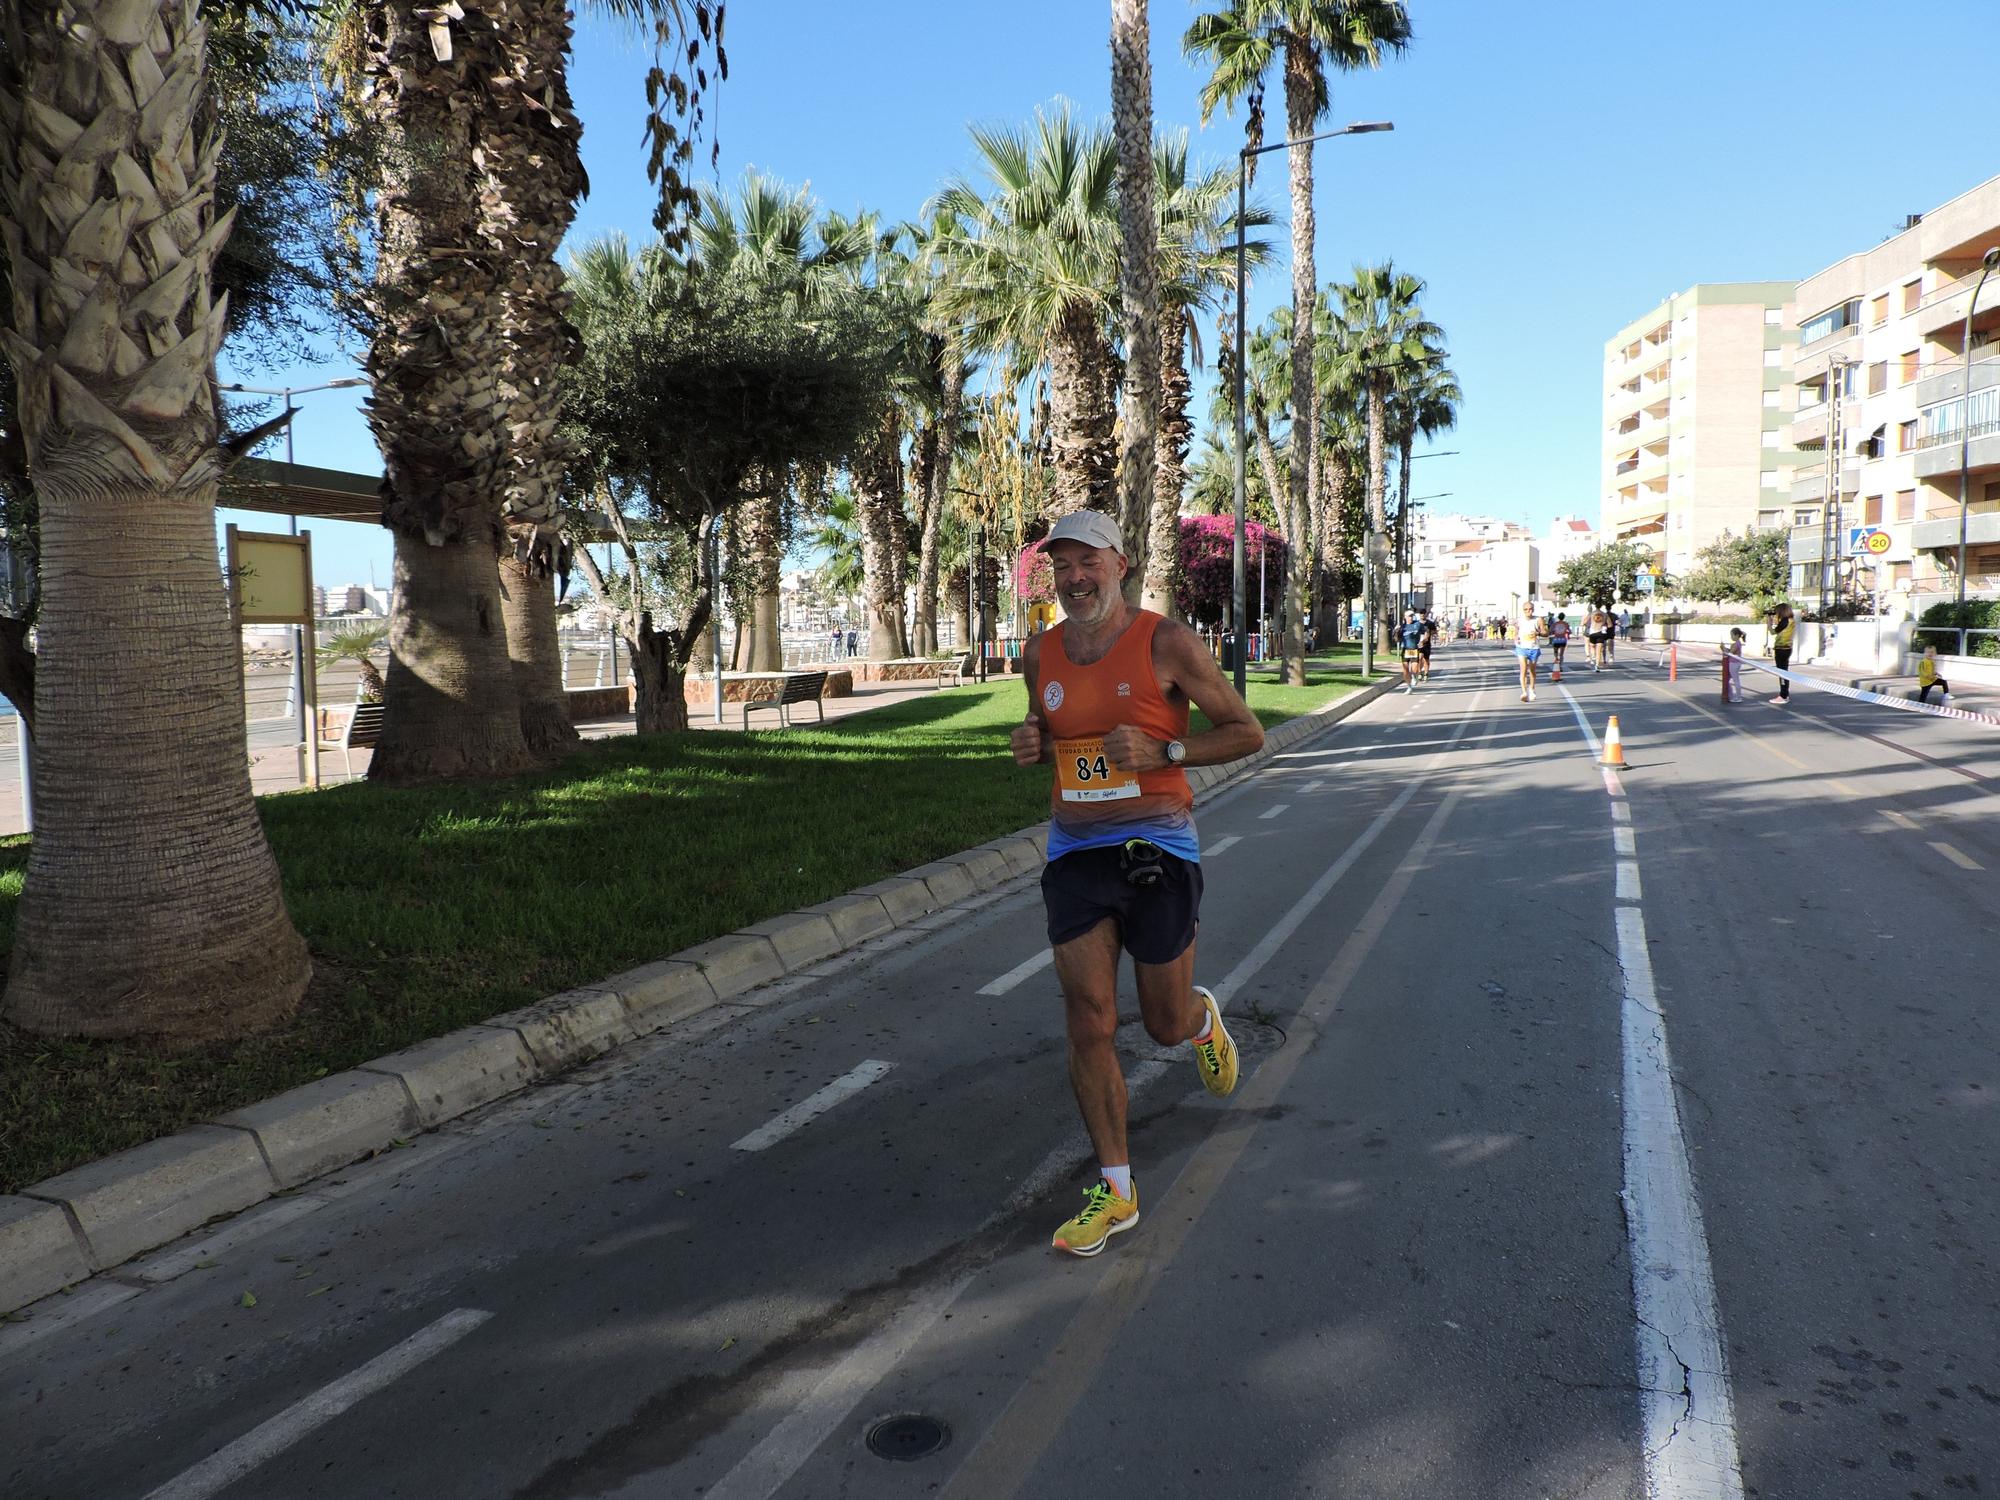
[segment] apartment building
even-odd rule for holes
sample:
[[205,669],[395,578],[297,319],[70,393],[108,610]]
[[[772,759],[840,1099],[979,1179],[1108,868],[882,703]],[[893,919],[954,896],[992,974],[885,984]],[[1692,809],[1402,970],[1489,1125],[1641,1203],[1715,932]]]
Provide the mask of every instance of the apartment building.
[[1792,458],[1788,443],[1786,403],[1793,383],[1792,352],[1798,340],[1791,281],[1699,284],[1668,298],[1626,326],[1605,344],[1600,534],[1603,541],[1642,541],[1671,574],[1692,568],[1698,551],[1727,532],[1740,534],[1756,524],[1783,524]]
[[[1910,216],[1903,229],[1874,247],[1850,255],[1797,285],[1798,346],[1793,365],[1798,399],[1790,423],[1796,461],[1790,492],[1792,589],[1801,598],[1886,596],[1886,602],[1914,610],[1957,591],[1961,447],[1968,437],[1966,383],[1971,385],[1968,476],[1967,585],[1971,594],[2000,594],[2000,306],[2000,274],[1983,288],[1971,325],[1969,366],[1965,324],[1986,249],[2000,244],[2000,176],[1926,213]],[[1849,554],[1848,540],[1853,528],[1880,528],[1890,536],[1887,552]]]

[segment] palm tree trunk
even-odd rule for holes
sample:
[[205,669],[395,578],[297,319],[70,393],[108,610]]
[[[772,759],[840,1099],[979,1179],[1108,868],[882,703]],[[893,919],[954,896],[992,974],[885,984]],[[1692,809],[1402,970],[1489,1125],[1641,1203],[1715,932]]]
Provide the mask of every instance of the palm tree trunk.
[[[1382,535],[1386,528],[1384,484],[1384,433],[1386,398],[1382,375],[1372,372],[1368,379],[1366,416],[1367,427],[1368,471],[1364,483],[1370,537]],[[1387,582],[1379,574],[1375,577],[1373,596],[1368,602],[1370,618],[1363,623],[1375,636],[1377,648],[1386,654],[1391,648],[1388,618],[1382,602]]]
[[926,657],[940,650],[937,625],[940,524],[945,505],[949,504],[950,480],[963,408],[964,360],[955,340],[946,341],[940,404],[931,429],[939,436],[928,475],[919,545],[915,608],[916,622],[913,654]]
[[0,98],[0,186],[15,295],[0,340],[17,378],[18,419],[40,510],[40,647],[35,730],[37,824],[16,916],[5,1014],[31,1033],[102,1036],[152,1034],[183,1043],[240,1035],[291,1013],[311,976],[310,958],[286,911],[278,873],[251,796],[241,705],[241,655],[215,550],[214,507],[220,468],[213,380],[226,309],[210,297],[213,260],[228,231],[213,215],[218,138],[197,119],[206,91],[206,29],[187,0],[140,6],[60,2],[17,11],[6,41],[9,87]]
[[945,582],[958,650],[963,652],[973,650],[969,593],[970,567],[961,566],[950,570]]
[[1118,164],[1118,211],[1121,229],[1120,290],[1126,353],[1120,436],[1118,519],[1126,541],[1128,598],[1140,599],[1148,572],[1156,481],[1156,436],[1160,415],[1161,365],[1157,235],[1147,0],[1111,0],[1111,29],[1113,130]]
[[564,700],[551,580],[559,547],[558,498],[571,447],[561,436],[562,397],[557,376],[577,345],[578,335],[568,320],[571,296],[556,253],[588,184],[579,150],[582,131],[565,82],[571,35],[568,0],[491,0],[509,87],[491,87],[480,97],[480,157],[489,188],[483,196],[485,238],[509,246],[496,265],[500,314],[490,326],[499,336],[492,354],[505,374],[499,392],[508,441],[502,507],[515,545],[499,564],[507,634],[525,741],[534,756],[553,760],[579,742]]
[[[1411,477],[1410,465],[1414,442],[1414,432],[1404,432],[1399,439],[1399,502],[1397,515],[1395,565],[1398,571],[1405,571],[1404,562],[1411,557],[1409,531],[1411,519],[1410,504]],[[1412,574],[1410,587],[1414,587],[1413,564],[1406,570]]]
[[1319,560],[1314,608],[1314,620],[1331,623],[1332,631],[1323,639],[1338,640],[1340,635],[1340,622],[1345,613],[1345,600],[1340,597],[1339,581],[1346,572],[1345,536],[1340,520],[1346,508],[1352,481],[1351,467],[1343,451],[1337,449],[1326,460],[1326,471],[1322,484],[1322,515],[1316,531]]
[[867,658],[877,661],[897,659],[908,655],[902,632],[902,596],[895,562],[903,547],[901,423],[894,403],[887,405],[852,472],[862,545],[864,606],[867,616]]
[[525,562],[516,551],[499,560],[499,584],[507,646],[519,703],[522,733],[532,754],[544,759],[555,759],[580,742],[569,716],[563,684],[551,562],[547,561],[557,538],[536,533],[530,546],[534,549]]
[[[378,244],[374,330],[367,361],[373,387],[368,414],[385,462],[383,524],[395,535],[395,572],[383,736],[370,762],[370,780],[396,782],[514,774],[538,764],[524,737],[502,615],[497,564],[503,541],[498,506],[510,479],[506,381],[494,354],[505,320],[478,159],[476,111],[466,106],[508,75],[491,17],[478,9],[449,24],[415,0],[387,0],[369,11],[366,105],[382,140],[383,184],[377,196]],[[433,41],[431,26],[447,27],[448,41]]]
[[[1313,373],[1314,317],[1316,307],[1315,220],[1313,204],[1313,145],[1304,142],[1287,150],[1292,220],[1292,276],[1293,310],[1291,349],[1292,380],[1291,403],[1295,426],[1286,525],[1290,535],[1282,681],[1288,685],[1305,684],[1303,619],[1310,548],[1302,544],[1311,509],[1310,494],[1316,433]],[[1288,137],[1299,142],[1312,134],[1317,115],[1310,41],[1288,32],[1284,46],[1284,86]]]
[[748,502],[741,509],[742,533],[746,547],[750,614],[747,649],[739,653],[744,663],[742,670],[753,672],[775,672],[783,670],[782,641],[779,629],[779,591],[783,548],[782,495],[773,493]]
[[1112,382],[1106,377],[1112,360],[1096,315],[1088,306],[1074,305],[1067,310],[1050,348],[1050,438],[1053,451],[1053,491],[1047,513],[1051,520],[1081,509],[1093,509],[1115,516],[1117,456],[1113,435],[1116,408],[1110,397]]
[[1155,471],[1145,583],[1141,600],[1144,607],[1177,619],[1174,591],[1180,575],[1179,516],[1185,484],[1185,463],[1193,431],[1188,415],[1191,385],[1186,362],[1187,314],[1182,307],[1163,308],[1160,319],[1162,384],[1159,422],[1155,437]]

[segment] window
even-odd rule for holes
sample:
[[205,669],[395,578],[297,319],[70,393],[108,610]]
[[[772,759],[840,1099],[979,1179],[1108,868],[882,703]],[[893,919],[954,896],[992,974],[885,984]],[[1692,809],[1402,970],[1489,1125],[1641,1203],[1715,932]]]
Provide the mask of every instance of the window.
[[1819,314],[1802,324],[1799,343],[1802,347],[1833,336],[1859,322],[1859,299],[1854,299]]
[[1907,588],[1911,581],[1911,562],[1898,562],[1889,564],[1889,580],[1892,587],[1897,588]]
[[1869,395],[1882,394],[1888,387],[1888,361],[1880,361],[1868,367],[1868,382],[1867,391]]
[[1781,404],[1781,393],[1777,390],[1767,390],[1762,393],[1762,405],[1765,410],[1777,410]]
[[1802,508],[1794,511],[1793,518],[1794,525],[1799,527],[1810,526],[1817,523],[1817,513],[1814,509]]
[[1922,282],[1919,278],[1904,284],[1902,291],[1902,312],[1907,315],[1917,310],[1922,294]]
[[1760,487],[1765,488],[1775,488],[1778,484],[1778,471],[1774,469],[1760,470]]
[[1770,349],[1763,352],[1763,367],[1769,369],[1780,368],[1782,350]]
[[1918,424],[1916,418],[1898,423],[1898,437],[1896,451],[1900,453],[1913,451],[1916,447]]
[[1863,524],[1867,526],[1878,526],[1882,523],[1883,505],[1883,496],[1879,494],[1863,497]]
[[1775,429],[1763,431],[1761,435],[1761,446],[1768,451],[1779,447],[1781,434]]
[[1899,522],[1912,522],[1915,518],[1916,491],[1912,488],[1895,492],[1895,520]]
[[1779,326],[1782,321],[1782,307],[1765,307],[1763,315],[1763,321],[1766,326]]
[[1900,356],[1899,384],[1908,384],[1918,378],[1921,356],[1921,350],[1908,350]]
[[1759,510],[1757,524],[1760,529],[1770,529],[1782,526],[1783,522],[1783,512],[1779,510]]
[[1870,298],[1869,320],[1868,327],[1879,327],[1887,321],[1889,296],[1886,292]]

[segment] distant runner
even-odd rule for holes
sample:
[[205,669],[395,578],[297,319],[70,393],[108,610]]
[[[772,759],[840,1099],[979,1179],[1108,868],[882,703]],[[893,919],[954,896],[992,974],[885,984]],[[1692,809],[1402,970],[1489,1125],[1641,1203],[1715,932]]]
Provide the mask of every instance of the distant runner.
[[[1118,525],[1105,515],[1084,510],[1059,519],[1044,542],[1065,616],[1061,625],[1026,640],[1022,653],[1031,711],[1011,735],[1016,764],[1053,763],[1057,768],[1042,885],[1056,972],[1064,995],[1071,1083],[1101,1168],[1080,1212],[1055,1231],[1052,1247],[1080,1257],[1099,1254],[1109,1236],[1136,1225],[1140,1210],[1127,1152],[1127,1089],[1114,1047],[1120,948],[1132,955],[1142,1018],[1149,1036],[1162,1046],[1190,1042],[1201,1079],[1212,1095],[1229,1095],[1238,1077],[1238,1056],[1213,994],[1192,982],[1202,876],[1186,767],[1225,764],[1260,749],[1264,732],[1193,630],[1126,603],[1120,585],[1129,570]],[[1189,704],[1199,707],[1213,728],[1189,735]]]
[[1424,666],[1423,646],[1426,633],[1425,626],[1414,611],[1406,611],[1402,623],[1397,629],[1396,638],[1401,650],[1401,666],[1403,678],[1403,692],[1412,692],[1419,672]]
[[1434,614],[1429,610],[1425,610],[1421,618],[1424,629],[1420,647],[1422,661],[1419,673],[1419,680],[1427,684],[1430,679],[1433,648],[1439,638],[1439,626]]
[[1531,602],[1525,607],[1520,619],[1516,640],[1516,647],[1521,687],[1521,702],[1535,701],[1536,666],[1540,658],[1542,641],[1546,636],[1546,627],[1542,618]]
[[1553,661],[1552,681],[1560,678],[1565,659],[1566,648],[1572,631],[1564,612],[1558,612],[1550,629],[1550,637]]

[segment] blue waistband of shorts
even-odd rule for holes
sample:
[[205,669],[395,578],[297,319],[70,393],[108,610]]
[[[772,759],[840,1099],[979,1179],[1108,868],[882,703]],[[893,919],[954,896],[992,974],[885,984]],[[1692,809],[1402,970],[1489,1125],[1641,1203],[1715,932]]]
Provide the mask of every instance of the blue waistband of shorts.
[[1199,864],[1200,848],[1192,816],[1184,815],[1176,822],[1165,822],[1156,817],[1134,822],[1103,821],[1067,828],[1059,820],[1051,819],[1047,836],[1046,856],[1050,861],[1082,849],[1122,846],[1129,839],[1146,839],[1184,860]]

